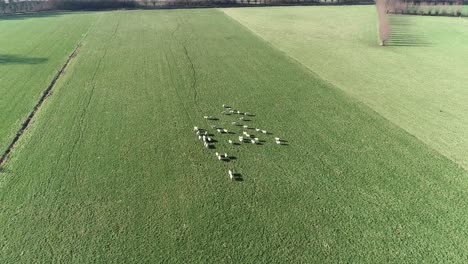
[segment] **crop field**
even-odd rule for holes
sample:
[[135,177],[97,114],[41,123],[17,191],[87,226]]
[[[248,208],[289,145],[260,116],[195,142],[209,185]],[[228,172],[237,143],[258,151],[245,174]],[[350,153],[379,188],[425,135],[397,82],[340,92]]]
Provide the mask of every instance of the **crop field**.
[[[401,127],[444,155],[468,169],[468,98],[468,59],[468,18],[417,16],[391,16],[390,21],[394,28],[387,48],[376,46],[377,35],[375,6],[357,6],[352,7],[297,7],[285,8],[225,9],[224,11],[277,48],[301,63],[323,78],[367,105],[387,119]],[[333,23],[321,23],[331,17],[336,18]]]
[[[6,161],[0,171],[0,263],[92,263],[126,262],[149,263],[275,263],[353,262],[358,263],[447,262],[464,263],[468,257],[468,173],[451,156],[423,140],[420,135],[388,117],[353,90],[359,78],[350,76],[350,88],[343,88],[337,80],[332,80],[274,40],[269,43],[250,21],[251,9],[181,9],[177,10],[141,10],[74,13],[12,21],[0,21],[0,29],[7,23],[17,23],[17,27],[27,31],[30,21],[46,19],[49,26],[39,27],[38,32],[54,26],[60,28],[68,17],[77,31],[65,30],[63,34],[73,34],[60,50],[40,52],[31,57],[56,58],[56,63],[30,81],[41,80],[43,88],[79,42],[80,48]],[[272,132],[266,135],[247,128],[262,144],[228,144],[242,134],[243,128],[231,125],[234,121]],[[209,130],[217,141],[212,149],[205,148],[193,131],[194,125]],[[254,114],[249,121],[239,120],[238,115],[222,115],[223,104]],[[24,116],[10,101],[3,101],[8,115]],[[394,46],[387,49],[396,56],[408,56],[409,48]],[[217,160],[214,152],[227,153],[236,158],[229,162]],[[0,74],[9,69],[20,75],[17,65],[0,64]],[[243,181],[229,181],[229,168],[241,175]],[[313,55],[315,47],[302,46],[305,59]],[[358,28],[355,35],[371,38],[367,28]],[[465,76],[450,75],[456,89]],[[214,132],[212,125],[226,128],[234,134]],[[40,95],[39,87],[26,89],[29,96]],[[367,45],[370,54],[384,48],[372,46],[372,40]],[[461,58],[453,58],[453,64],[465,67]],[[285,145],[275,144],[274,137],[286,139]],[[14,40],[21,43],[29,39],[25,34]],[[292,8],[302,13],[315,8]],[[456,108],[459,99],[452,99],[450,107]],[[359,7],[341,7],[356,13]],[[317,52],[317,60],[323,60],[325,54]],[[387,95],[389,105],[397,95]],[[203,116],[214,116],[220,120],[207,120]],[[247,22],[240,23],[243,10]],[[9,90],[2,81],[0,91]],[[18,129],[20,122],[7,124]],[[33,107],[34,100],[22,103]],[[292,40],[300,37],[292,30]],[[441,129],[448,131],[448,120]],[[268,8],[255,8],[259,13]],[[328,20],[333,25],[341,20]],[[424,55],[413,47],[420,58]]]
[[0,17],[0,153],[4,152],[15,135],[22,123],[35,105],[57,71],[75,47],[93,21],[93,13],[74,13],[68,14],[44,13],[39,15],[23,15],[4,17]]

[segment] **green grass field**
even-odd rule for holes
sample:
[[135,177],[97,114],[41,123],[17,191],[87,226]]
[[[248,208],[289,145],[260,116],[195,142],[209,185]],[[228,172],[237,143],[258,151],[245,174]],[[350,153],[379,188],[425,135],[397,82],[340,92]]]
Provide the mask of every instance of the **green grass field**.
[[[12,153],[0,175],[0,263],[58,262],[71,263],[109,262],[166,263],[275,263],[354,262],[358,263],[447,262],[464,263],[468,257],[468,212],[467,207],[468,173],[455,163],[400,127],[332,84],[259,37],[220,10],[214,9],[131,11],[113,11],[93,13],[84,20],[93,20],[79,53],[72,61],[26,133]],[[256,114],[249,124],[270,130],[274,135],[259,137],[268,140],[264,145],[229,146],[227,139],[239,135],[217,135],[216,149],[206,150],[192,132],[194,124],[206,128],[211,124],[228,124],[234,117],[224,117],[219,121],[205,121],[203,115],[219,115],[223,103]],[[215,151],[233,153],[238,159],[228,164],[216,160]],[[226,171],[232,167],[242,174],[243,182],[230,182]],[[269,139],[275,136],[284,137],[290,145],[278,146]]]
[[54,76],[91,25],[94,19],[92,13],[43,13],[39,15],[24,15],[0,17],[0,153],[4,152],[20,127]]
[[468,169],[468,97],[468,59],[468,18],[417,16],[394,16],[390,18],[394,31],[388,47],[382,48],[377,45],[377,22],[375,6],[356,6],[354,7],[328,7],[248,8],[224,9],[224,11],[277,48],[298,61],[326,80],[330,82],[367,105],[387,119],[414,135],[434,149]]

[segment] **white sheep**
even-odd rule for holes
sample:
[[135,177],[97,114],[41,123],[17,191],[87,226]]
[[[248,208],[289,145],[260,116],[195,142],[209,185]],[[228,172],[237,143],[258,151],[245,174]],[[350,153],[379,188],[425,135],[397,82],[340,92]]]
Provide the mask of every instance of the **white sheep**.
[[207,141],[210,142],[213,140],[209,137],[207,137]]
[[258,139],[260,138],[256,137],[253,139],[257,142],[260,140]]
[[207,140],[206,141],[206,136],[202,136],[203,141],[206,142]]
[[248,128],[248,125],[243,125],[244,128]]
[[221,133],[222,130],[221,129],[217,129],[217,132],[220,133]]
[[276,141],[276,144],[280,144],[281,146],[282,142],[280,141]]
[[243,142],[243,137],[241,136],[239,136],[239,141],[242,142]]
[[233,144],[233,141],[232,140],[228,140],[229,143],[232,144]]
[[219,154],[218,151],[217,153],[216,151],[215,154],[218,158]]
[[200,140],[202,140],[202,136],[199,135],[198,138]]
[[275,137],[276,142],[277,141],[281,141],[279,137]]
[[206,142],[205,141],[204,146],[207,148],[209,148],[209,144]]
[[251,141],[252,144],[256,144],[257,143],[253,138]]
[[269,133],[265,130],[262,130],[263,135],[264,134],[265,134]]
[[224,134],[225,133],[228,133],[228,130],[227,129],[223,129]]
[[197,126],[194,126],[194,129],[192,130],[197,131],[199,130]]
[[255,129],[258,133],[261,129],[258,128]]
[[228,173],[231,180],[235,179],[234,178],[234,175],[231,169],[230,171],[229,169]]
[[204,116],[204,119],[208,119],[208,116]]

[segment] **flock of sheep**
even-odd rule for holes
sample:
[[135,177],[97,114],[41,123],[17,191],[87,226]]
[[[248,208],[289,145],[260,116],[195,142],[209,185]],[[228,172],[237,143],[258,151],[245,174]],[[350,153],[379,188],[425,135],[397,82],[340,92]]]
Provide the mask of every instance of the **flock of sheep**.
[[[232,107],[222,104],[224,110],[220,114],[227,115],[237,115],[239,120],[231,123],[234,127],[242,127],[242,135],[237,137],[239,142],[228,138],[227,142],[232,145],[251,144],[263,144],[260,142],[266,142],[265,140],[261,140],[256,136],[246,131],[249,130],[254,130],[257,132],[267,135],[271,135],[272,133],[266,130],[249,126],[241,123],[243,121],[252,121],[249,119],[255,115],[246,112],[242,112],[238,110],[234,110]],[[201,128],[195,125],[193,129],[194,130],[198,138],[204,145],[207,149],[215,148],[214,145],[217,141],[213,138],[214,134],[209,133],[207,129]],[[211,128],[218,133],[223,134],[228,134],[232,135],[236,134],[235,132],[212,124]],[[225,153],[224,154],[216,152],[215,154],[218,160],[223,161],[229,161],[234,158]],[[234,173],[232,169],[228,169],[228,173],[230,180],[242,180],[240,174]],[[279,145],[283,145],[287,142],[275,136],[275,143]],[[218,121],[219,119],[213,116],[204,116],[205,120]]]

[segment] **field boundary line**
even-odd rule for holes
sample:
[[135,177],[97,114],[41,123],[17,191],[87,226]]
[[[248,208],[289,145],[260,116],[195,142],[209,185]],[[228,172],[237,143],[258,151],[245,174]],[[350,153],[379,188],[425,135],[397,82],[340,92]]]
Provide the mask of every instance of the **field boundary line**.
[[8,147],[0,157],[0,169],[6,161],[16,145],[16,144],[21,138],[24,133],[28,128],[36,114],[40,109],[43,104],[47,98],[51,95],[53,88],[58,80],[65,71],[70,62],[78,53],[82,45],[83,44],[79,43],[78,44],[69,56],[65,62],[62,66],[57,72],[52,80],[46,89],[42,94],[39,100],[33,108],[33,109],[29,114],[26,119],[22,124],[20,128],[11,142]]

